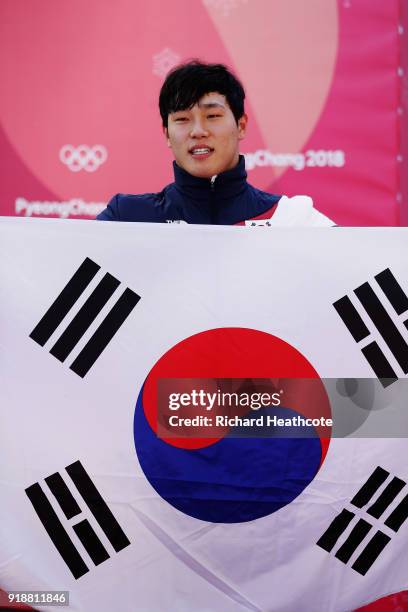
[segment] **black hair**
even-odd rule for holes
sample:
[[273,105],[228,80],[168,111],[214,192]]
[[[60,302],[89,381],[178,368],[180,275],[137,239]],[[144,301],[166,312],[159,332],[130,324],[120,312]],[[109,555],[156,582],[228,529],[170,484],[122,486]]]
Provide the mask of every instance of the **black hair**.
[[198,60],[193,60],[173,68],[167,76],[161,88],[159,99],[159,107],[164,128],[168,126],[168,115],[177,111],[189,109],[193,106],[206,94],[212,92],[217,92],[225,96],[237,123],[244,113],[244,106],[245,92],[241,83],[233,73],[223,64],[214,64],[204,63]]

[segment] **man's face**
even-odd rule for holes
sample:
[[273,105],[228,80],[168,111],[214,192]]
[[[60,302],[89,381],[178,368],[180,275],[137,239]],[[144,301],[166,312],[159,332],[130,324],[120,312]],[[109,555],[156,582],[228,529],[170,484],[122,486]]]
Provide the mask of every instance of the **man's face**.
[[232,168],[238,163],[239,153],[239,142],[244,136],[248,117],[244,114],[237,123],[224,95],[214,92],[205,95],[191,109],[168,114],[168,128],[163,128],[169,146],[172,150],[177,164],[192,175],[204,178],[210,178],[215,175]]

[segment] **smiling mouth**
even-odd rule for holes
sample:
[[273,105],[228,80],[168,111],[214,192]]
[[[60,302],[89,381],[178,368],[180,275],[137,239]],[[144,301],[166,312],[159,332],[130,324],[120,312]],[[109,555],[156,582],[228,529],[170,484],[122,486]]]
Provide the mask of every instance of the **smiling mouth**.
[[203,159],[208,157],[208,156],[215,150],[209,147],[195,147],[189,151],[192,156],[199,159]]

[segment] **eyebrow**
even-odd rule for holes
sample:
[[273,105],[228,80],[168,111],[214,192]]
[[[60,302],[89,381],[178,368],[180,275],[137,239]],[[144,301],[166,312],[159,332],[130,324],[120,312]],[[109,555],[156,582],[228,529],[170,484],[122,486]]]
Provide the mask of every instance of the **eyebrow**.
[[[226,108],[227,107],[223,104],[218,102],[210,102],[206,103],[198,103],[199,108],[209,109],[214,108],[219,108],[225,110]],[[178,110],[168,114],[173,114],[187,112],[191,109],[180,109]]]
[[216,107],[225,109],[226,108],[224,104],[217,102],[209,102],[207,103],[199,103],[198,105],[199,107],[210,108],[216,108]]

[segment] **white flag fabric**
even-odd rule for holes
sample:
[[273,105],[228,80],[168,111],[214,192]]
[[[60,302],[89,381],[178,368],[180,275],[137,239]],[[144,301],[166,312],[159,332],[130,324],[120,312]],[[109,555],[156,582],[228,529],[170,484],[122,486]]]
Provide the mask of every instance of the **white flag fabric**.
[[408,231],[404,229],[215,227],[2,218],[0,222],[1,337],[0,470],[0,587],[6,590],[69,590],[69,610],[208,611],[345,611],[408,587],[408,470],[405,438],[332,438],[327,449],[318,434],[306,439],[241,438],[228,435],[209,441],[163,440],[154,432],[155,384],[159,378],[267,378],[291,376],[342,379],[388,379],[365,412],[367,420],[384,405],[408,372],[408,297]]

